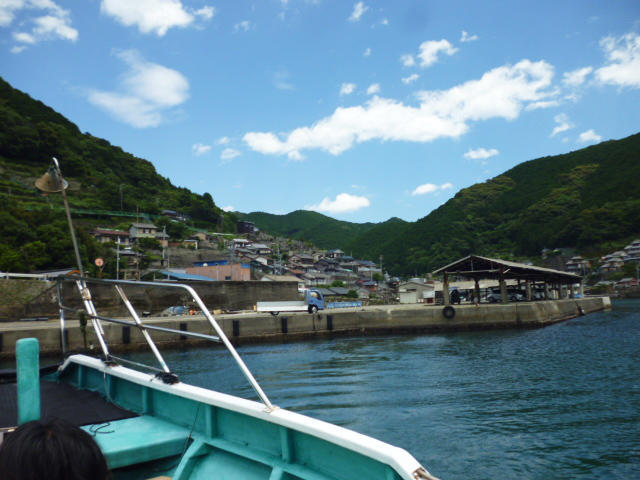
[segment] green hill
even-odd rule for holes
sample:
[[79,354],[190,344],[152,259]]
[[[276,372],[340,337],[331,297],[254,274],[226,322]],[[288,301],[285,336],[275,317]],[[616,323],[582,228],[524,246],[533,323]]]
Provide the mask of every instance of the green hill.
[[335,220],[315,212],[298,211],[285,215],[253,213],[244,216],[266,232],[310,241],[323,248],[339,248],[358,257],[376,260],[382,255],[387,269],[398,274],[411,274],[428,272],[461,256],[471,253],[508,258],[537,257],[543,248],[572,247],[584,252],[592,252],[616,246],[640,234],[640,133],[621,140],[609,141],[566,154],[527,161],[492,179],[459,191],[452,199],[417,222],[407,222],[396,218],[377,224],[357,224]]
[[[395,217],[379,224],[339,221],[315,212],[296,211],[283,216],[257,212],[237,215],[255,223],[259,228],[272,234],[309,241],[322,248],[339,248],[358,257],[376,260],[382,255],[387,269],[396,274],[424,273],[469,253],[514,258],[539,255],[541,248],[572,247],[586,253],[614,247],[640,234],[640,133],[624,139],[606,142],[567,154],[527,161],[492,179],[459,191],[452,199],[417,222],[406,222]],[[13,88],[0,77],[0,198],[6,207],[0,212],[0,271],[26,271],[70,266],[74,263],[60,195],[42,196],[34,187],[34,182],[49,166],[52,156],[59,158],[66,178],[70,181],[69,198],[72,207],[84,210],[142,212],[156,215],[164,209],[176,210],[191,215],[191,226],[235,232],[236,215],[224,213],[215,204],[210,194],[199,195],[171,184],[170,180],[158,175],[152,164],[87,133],[81,133],[77,126],[44,104]],[[103,220],[77,220],[85,264],[89,265],[96,256],[110,254],[105,248],[95,243],[86,231],[98,222],[117,221],[103,215]],[[123,225],[132,219],[120,219]]]
[[[235,231],[235,215],[225,213],[216,206],[210,194],[198,195],[185,188],[179,188],[157,173],[153,165],[148,161],[134,156],[102,139],[80,132],[77,126],[47,106],[16,89],[0,78],[0,198],[6,207],[0,212],[0,271],[25,271],[66,267],[74,264],[69,237],[65,224],[61,195],[42,196],[34,187],[34,181],[47,170],[53,156],[59,159],[64,176],[70,183],[68,196],[71,207],[87,210],[141,212],[158,215],[164,209],[180,211],[191,216],[192,226],[227,231]],[[84,262],[91,264],[91,259],[103,252],[83,230],[91,227],[90,222],[77,221],[82,239]],[[131,217],[122,223],[132,222]]]
[[340,248],[352,239],[366,232],[376,225],[372,223],[353,223],[334,219],[316,212],[299,210],[283,215],[278,215],[261,212],[254,212],[246,214],[237,214],[242,219],[254,222],[257,227],[273,235],[283,236],[294,239],[311,241],[316,246],[327,249],[334,248]]
[[[571,247],[584,251],[596,251],[610,242],[622,242],[640,234],[640,133],[621,140],[606,142],[566,154],[527,161],[488,181],[462,190],[453,198],[427,216],[397,232],[377,233],[377,226],[346,245],[356,255],[372,259],[384,254],[386,264],[398,273],[426,272],[470,253],[511,258],[523,256],[538,256],[543,248]],[[374,243],[367,237],[373,235],[382,240]]]

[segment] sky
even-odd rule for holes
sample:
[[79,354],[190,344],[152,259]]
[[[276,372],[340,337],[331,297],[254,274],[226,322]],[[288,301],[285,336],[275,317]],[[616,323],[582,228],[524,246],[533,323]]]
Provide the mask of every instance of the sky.
[[154,164],[158,172],[174,184],[202,194],[209,191],[217,205],[229,211],[263,211],[280,215],[302,208],[352,222],[380,222],[395,216],[410,221],[420,219],[465,188],[494,177],[524,161],[573,151],[605,140],[622,138],[640,131],[640,0],[440,1],[232,0],[0,0],[0,75],[12,85],[60,112],[80,128]]

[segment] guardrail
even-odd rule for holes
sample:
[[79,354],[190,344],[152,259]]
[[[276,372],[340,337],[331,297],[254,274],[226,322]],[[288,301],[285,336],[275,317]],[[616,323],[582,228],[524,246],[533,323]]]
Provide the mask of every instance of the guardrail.
[[[64,354],[67,350],[64,333],[66,320],[65,313],[70,312],[88,316],[90,320],[107,363],[115,361],[132,364],[159,372],[159,377],[167,383],[174,383],[178,381],[176,375],[172,373],[150,335],[148,331],[159,331],[200,338],[223,343],[236,362],[245,377],[267,408],[273,409],[273,406],[215,319],[194,289],[190,285],[167,283],[120,280],[108,280],[91,278],[74,275],[58,276],[57,282],[62,348]],[[192,300],[198,307],[216,332],[217,336],[185,331],[145,324],[129,300],[124,290],[126,286],[139,286],[157,288],[183,290],[189,294]],[[101,321],[123,325],[139,329],[156,359],[160,365],[160,369],[115,356],[109,351]],[[126,308],[133,321],[120,319],[99,315],[93,302],[88,284],[101,284],[112,285]],[[80,309],[65,304],[62,287],[64,283],[75,283],[84,308]]]

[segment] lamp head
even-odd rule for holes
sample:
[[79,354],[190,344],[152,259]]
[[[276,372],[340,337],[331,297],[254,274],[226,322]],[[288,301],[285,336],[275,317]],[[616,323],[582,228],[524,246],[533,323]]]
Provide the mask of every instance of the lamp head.
[[62,178],[57,169],[51,166],[47,172],[38,179],[36,180],[35,184],[37,188],[43,192],[48,193],[60,192],[68,187],[68,182]]

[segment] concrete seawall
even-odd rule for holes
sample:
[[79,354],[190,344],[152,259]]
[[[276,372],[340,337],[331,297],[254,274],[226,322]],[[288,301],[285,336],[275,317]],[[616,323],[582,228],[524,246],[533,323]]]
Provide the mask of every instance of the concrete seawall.
[[[612,307],[609,297],[592,297],[590,298],[501,304],[463,305],[455,306],[455,316],[449,319],[444,316],[442,306],[412,305],[395,305],[345,309],[325,310],[314,315],[303,313],[275,316],[267,314],[248,313],[229,315],[217,315],[216,319],[226,334],[234,343],[278,341],[336,335],[401,333],[421,333],[487,329],[528,328],[541,327]],[[13,358],[15,354],[15,343],[19,338],[34,337],[39,338],[42,355],[60,354],[61,335],[59,322],[54,320],[47,321],[11,322],[0,324],[0,358]],[[112,351],[147,348],[142,335],[137,329],[121,325],[103,322],[106,338]],[[212,334],[213,330],[203,315],[163,318],[146,318],[144,322],[178,330]],[[72,351],[81,351],[85,347],[99,349],[92,327],[88,326],[85,335],[77,320],[67,322],[66,334],[68,345]],[[151,336],[157,344],[169,346],[196,344],[206,342],[172,333],[152,331]]]

